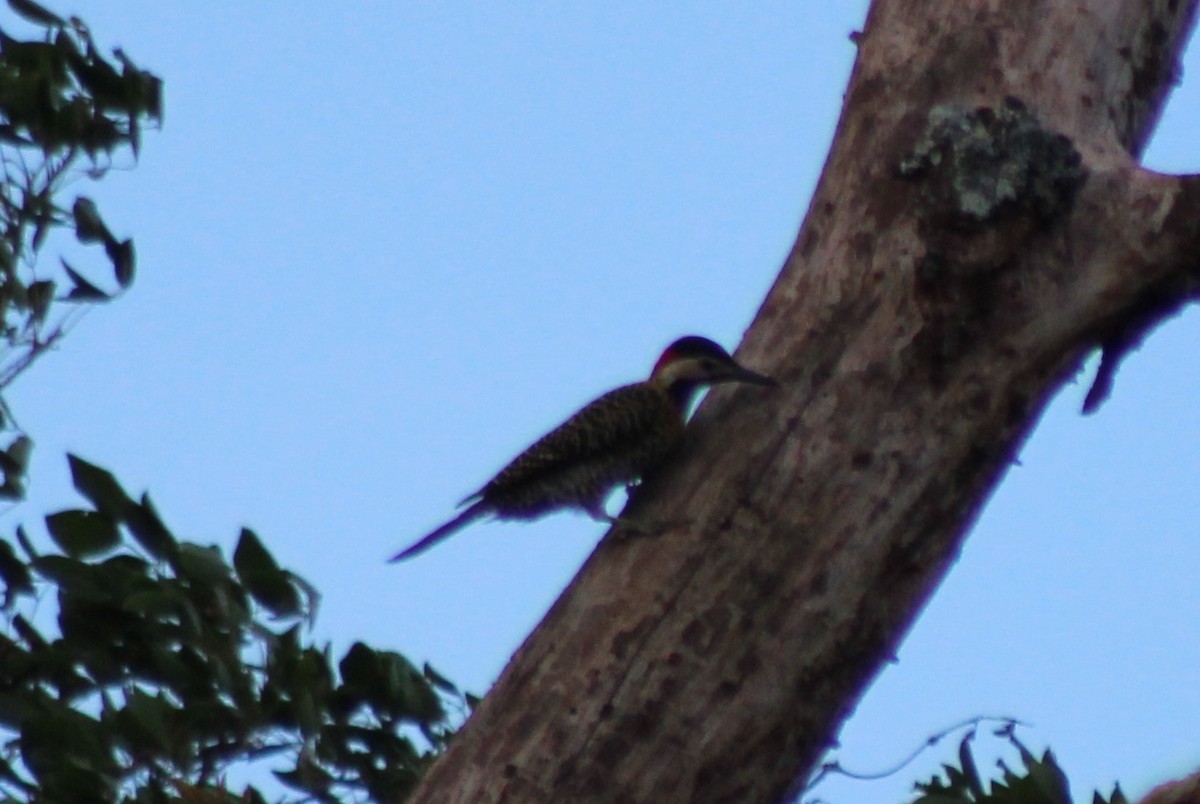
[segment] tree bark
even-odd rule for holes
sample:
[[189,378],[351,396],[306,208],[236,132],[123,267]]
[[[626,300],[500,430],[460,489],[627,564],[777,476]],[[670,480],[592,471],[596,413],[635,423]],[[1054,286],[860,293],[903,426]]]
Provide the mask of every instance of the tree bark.
[[1162,784],[1151,791],[1141,800],[1138,804],[1194,804],[1200,800],[1200,771],[1189,776]]
[[1105,349],[1105,368],[1090,402],[1102,401],[1119,357],[1157,323],[1196,296],[1200,281],[1200,192],[1196,178],[1155,175],[1135,162],[1179,73],[1178,56],[1193,22],[1197,0],[876,0],[869,13],[834,144],[793,251],[737,353],[740,361],[781,381],[780,392],[743,388],[714,391],[696,414],[684,453],[635,494],[629,516],[678,523],[656,538],[606,538],[509,665],[412,799],[421,802],[777,802],[809,774],[868,683],[889,657],[955,558],[970,525],[1053,394],[1095,348]]

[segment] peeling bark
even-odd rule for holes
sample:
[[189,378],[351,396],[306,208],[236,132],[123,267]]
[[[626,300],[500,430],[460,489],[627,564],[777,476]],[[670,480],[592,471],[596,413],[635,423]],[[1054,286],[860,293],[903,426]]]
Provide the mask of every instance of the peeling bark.
[[[1178,54],[1193,22],[1197,0],[875,0],[868,18],[833,148],[795,246],[739,350],[739,358],[781,380],[780,393],[731,388],[713,393],[698,412],[684,454],[646,485],[632,502],[632,517],[686,523],[655,539],[605,540],[516,655],[445,756],[430,771],[413,801],[775,802],[810,772],[869,682],[889,657],[955,558],[971,523],[1055,391],[1098,346],[1109,368],[1161,320],[1195,297],[1200,287],[1200,187],[1196,178],[1151,174],[1135,162],[1178,74]],[[1097,403],[1112,384],[1107,367],[1097,383]]]

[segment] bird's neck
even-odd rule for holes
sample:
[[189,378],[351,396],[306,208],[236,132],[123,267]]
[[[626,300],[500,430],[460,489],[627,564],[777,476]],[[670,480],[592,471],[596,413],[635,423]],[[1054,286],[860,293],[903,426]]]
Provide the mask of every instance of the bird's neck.
[[680,378],[666,385],[664,389],[681,416],[686,416],[697,394],[703,385],[694,380]]

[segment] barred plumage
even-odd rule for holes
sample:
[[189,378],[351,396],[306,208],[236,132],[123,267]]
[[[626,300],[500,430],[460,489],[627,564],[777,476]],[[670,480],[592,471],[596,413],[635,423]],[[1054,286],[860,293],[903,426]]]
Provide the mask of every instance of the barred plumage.
[[664,460],[682,441],[687,411],[698,389],[721,382],[743,382],[774,386],[774,380],[741,367],[714,342],[696,335],[679,339],[664,351],[648,380],[616,389],[594,400],[515,458],[477,492],[461,502],[470,505],[456,517],[390,559],[396,561],[418,554],[472,521],[488,514],[500,519],[532,520],[552,511],[567,508],[580,508],[599,520],[614,521],[604,510],[604,501],[615,487],[640,478]]
[[533,519],[560,507],[578,507],[593,513],[615,486],[633,481],[666,458],[682,439],[684,426],[683,415],[662,390],[647,381],[618,388],[596,399],[522,453],[497,474],[484,488],[464,502],[479,498],[490,502],[500,519]]

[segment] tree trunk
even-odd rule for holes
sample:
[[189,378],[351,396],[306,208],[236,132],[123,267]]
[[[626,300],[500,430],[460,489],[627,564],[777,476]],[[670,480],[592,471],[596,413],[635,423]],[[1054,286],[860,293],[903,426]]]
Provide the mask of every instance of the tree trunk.
[[890,656],[957,554],[967,530],[1051,396],[1097,346],[1106,356],[1089,404],[1101,402],[1121,354],[1200,288],[1200,191],[1194,178],[1151,174],[1135,161],[1178,74],[1177,59],[1193,20],[1197,0],[876,0],[869,13],[833,149],[792,253],[737,353],[744,364],[777,377],[781,391],[741,388],[715,391],[697,413],[684,454],[647,483],[632,502],[631,517],[677,523],[657,538],[606,539],[520,650],[413,799],[422,802],[777,802],[811,771],[868,683]]
[[1200,800],[1200,771],[1187,777],[1162,784],[1151,791],[1141,800],[1138,804],[1194,804]]

